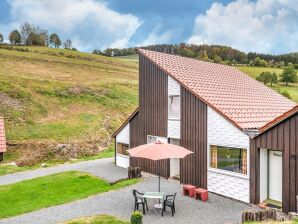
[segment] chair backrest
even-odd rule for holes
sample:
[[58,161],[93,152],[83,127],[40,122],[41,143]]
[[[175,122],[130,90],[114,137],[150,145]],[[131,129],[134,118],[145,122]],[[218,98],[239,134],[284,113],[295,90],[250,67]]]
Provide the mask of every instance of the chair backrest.
[[135,199],[137,200],[138,198],[142,198],[141,195],[143,195],[143,194],[134,189],[133,190],[133,194]]
[[168,195],[166,196],[166,200],[170,201],[174,201],[176,196],[177,192],[172,195]]

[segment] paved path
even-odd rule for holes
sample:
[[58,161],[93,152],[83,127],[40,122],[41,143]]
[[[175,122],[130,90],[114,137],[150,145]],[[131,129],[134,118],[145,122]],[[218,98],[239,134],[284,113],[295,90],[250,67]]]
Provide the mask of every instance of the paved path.
[[88,172],[94,175],[105,179],[110,182],[114,182],[127,177],[127,170],[123,168],[118,167],[113,164],[114,158],[106,158],[104,159],[100,159],[81,162],[69,164],[65,164],[52,167],[36,169],[37,170],[32,170],[15,173],[6,175],[0,176],[0,185],[13,183],[34,178],[47,175],[66,171],[75,170],[86,172]]
[[[153,177],[148,177],[136,185],[127,187],[119,190],[93,196],[77,201],[62,205],[47,208],[8,219],[0,220],[0,224],[44,224],[59,223],[76,218],[93,215],[102,214],[111,214],[129,220],[131,214],[133,210],[134,202],[132,194],[132,189],[136,189],[143,192],[146,191],[157,191],[157,178]],[[175,182],[161,179],[161,190],[168,193],[178,192],[176,200],[176,213],[174,217],[171,217],[169,210],[164,217],[152,211],[144,216],[144,224],[163,224],[167,223],[172,224],[186,224],[190,223],[199,224],[209,224],[240,223],[241,211],[251,209],[251,206],[223,197],[213,194],[209,194],[209,200],[204,203],[182,195],[181,192],[181,185]],[[149,207],[152,208],[154,201],[149,201]]]

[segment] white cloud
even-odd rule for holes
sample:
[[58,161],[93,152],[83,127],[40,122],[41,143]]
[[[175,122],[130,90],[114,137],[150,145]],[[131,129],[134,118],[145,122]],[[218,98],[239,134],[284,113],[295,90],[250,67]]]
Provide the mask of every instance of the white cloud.
[[146,39],[141,42],[142,43],[137,43],[136,46],[144,46],[158,44],[162,44],[169,43],[169,42],[175,35],[179,35],[179,34],[181,31],[177,29],[168,30],[162,33],[160,33],[161,27],[162,29],[161,24],[159,24],[150,32]]
[[26,21],[30,23],[38,25],[43,28],[47,29],[51,32],[56,32],[61,35],[64,39],[69,38],[73,40],[74,46],[81,50],[91,51],[95,48],[116,47],[120,48],[125,47],[128,45],[130,39],[142,23],[142,21],[135,16],[130,14],[122,14],[112,10],[102,1],[88,0],[58,0],[60,1],[46,0],[39,1],[33,0],[7,0],[11,7],[12,21],[8,24],[0,24],[0,29],[7,33],[14,28],[18,28],[20,24]]
[[226,5],[219,3],[213,3],[210,8],[206,11],[206,14],[201,14],[196,17],[193,32],[187,43],[200,44],[204,43],[211,44],[219,44],[228,45],[247,52],[251,51],[267,53],[284,53],[298,51],[298,7],[297,0],[257,0],[253,2],[248,0],[236,0]]

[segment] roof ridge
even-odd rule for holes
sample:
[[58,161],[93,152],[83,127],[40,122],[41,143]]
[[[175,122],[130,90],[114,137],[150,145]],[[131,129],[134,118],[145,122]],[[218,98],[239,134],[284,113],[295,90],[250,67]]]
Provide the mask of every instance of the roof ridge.
[[[298,104],[290,100],[241,71],[237,68],[231,66],[213,63],[191,58],[187,58],[182,56],[158,52],[142,49],[137,49],[137,51],[173,78],[189,91],[208,105],[225,117],[238,128],[243,129],[258,129],[272,121],[272,117],[278,117]],[[237,108],[237,105],[241,105],[241,114]],[[268,116],[263,116],[268,113]]]

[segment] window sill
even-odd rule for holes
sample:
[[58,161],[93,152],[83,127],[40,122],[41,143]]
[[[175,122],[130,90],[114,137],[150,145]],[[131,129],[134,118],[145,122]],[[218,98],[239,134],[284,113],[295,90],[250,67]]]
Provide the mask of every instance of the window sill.
[[222,170],[209,167],[208,170],[208,172],[211,172],[220,174],[233,177],[237,178],[246,179],[244,180],[249,180],[249,176],[244,174],[235,173],[227,171]]
[[180,117],[175,117],[177,118],[173,117],[168,117],[168,120],[171,120],[180,121]]
[[129,159],[129,156],[127,155],[125,155],[117,153],[116,156],[117,156]]

